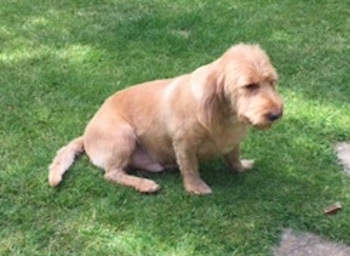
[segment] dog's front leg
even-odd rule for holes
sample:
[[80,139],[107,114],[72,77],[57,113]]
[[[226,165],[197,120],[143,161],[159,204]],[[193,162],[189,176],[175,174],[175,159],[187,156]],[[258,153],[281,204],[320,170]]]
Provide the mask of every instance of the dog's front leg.
[[240,159],[240,144],[238,144],[233,150],[224,156],[225,161],[227,164],[230,170],[230,171],[237,172],[243,172],[252,168],[254,164],[254,160]]
[[174,148],[178,165],[183,178],[184,186],[187,191],[192,194],[198,195],[202,195],[211,194],[212,192],[211,188],[201,179],[199,172],[199,165],[198,160],[196,154],[196,149],[183,140],[177,141],[173,143]]

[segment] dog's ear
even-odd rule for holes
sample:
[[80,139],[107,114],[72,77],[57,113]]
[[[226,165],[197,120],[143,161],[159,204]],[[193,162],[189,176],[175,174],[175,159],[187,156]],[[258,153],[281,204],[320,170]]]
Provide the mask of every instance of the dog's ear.
[[212,127],[214,122],[222,116],[221,109],[223,108],[224,100],[224,78],[215,72],[215,73],[210,74],[206,82],[201,100],[199,106],[199,120],[205,128],[206,128],[210,131]]

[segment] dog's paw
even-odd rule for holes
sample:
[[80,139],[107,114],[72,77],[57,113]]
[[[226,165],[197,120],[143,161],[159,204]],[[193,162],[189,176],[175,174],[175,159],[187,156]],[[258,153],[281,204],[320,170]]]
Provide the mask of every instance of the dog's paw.
[[244,173],[244,171],[252,169],[254,165],[255,161],[253,160],[241,159],[242,170]]
[[142,193],[155,193],[159,191],[161,187],[155,182],[151,180],[147,180],[145,179],[136,187],[137,191],[138,191]]
[[190,193],[190,194],[199,195],[207,195],[212,193],[212,191],[210,187],[202,180],[195,180],[197,181],[185,182],[185,187],[186,191]]
[[232,166],[231,165],[231,170],[234,172],[239,173],[244,172],[253,168],[255,161],[253,160],[241,159],[239,163]]

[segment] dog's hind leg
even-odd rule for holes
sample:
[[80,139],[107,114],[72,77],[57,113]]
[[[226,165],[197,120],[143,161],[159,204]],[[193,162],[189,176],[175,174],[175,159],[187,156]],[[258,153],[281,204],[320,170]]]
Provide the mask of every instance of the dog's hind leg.
[[136,149],[136,137],[131,126],[124,122],[115,122],[112,129],[106,130],[91,129],[91,132],[88,131],[90,137],[87,141],[85,150],[92,163],[105,170],[104,178],[108,181],[113,182],[136,189],[137,191],[145,193],[152,193],[157,191],[161,188],[158,184],[151,180],[134,176],[127,173],[127,169],[131,163],[133,154]]
[[156,183],[153,181],[149,179],[137,177],[126,173],[124,168],[120,168],[116,167],[114,168],[110,168],[112,169],[106,171],[105,176],[104,176],[106,180],[111,182],[115,182],[122,185],[134,188],[136,190],[142,193],[152,193],[156,192],[160,190],[160,186]]
[[160,188],[160,186],[152,180],[131,175],[126,172],[126,170],[129,165],[134,151],[136,146],[136,142],[135,138],[131,138],[124,134],[123,138],[116,138],[118,142],[115,146],[113,150],[113,154],[109,160],[104,177],[108,181],[118,183],[118,184],[134,188],[136,190],[142,193],[152,193],[157,192]]

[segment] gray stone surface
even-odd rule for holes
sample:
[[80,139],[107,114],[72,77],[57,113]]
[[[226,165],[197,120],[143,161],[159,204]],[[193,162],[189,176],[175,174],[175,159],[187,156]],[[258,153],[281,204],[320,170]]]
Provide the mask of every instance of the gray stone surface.
[[310,233],[298,232],[294,231],[290,229],[286,229],[283,233],[279,247],[274,249],[274,256],[350,256],[350,247],[345,245],[328,241]]
[[349,175],[350,175],[350,144],[345,142],[338,142],[334,147],[335,150],[337,154],[338,158],[340,162],[343,166],[344,167],[344,171]]

